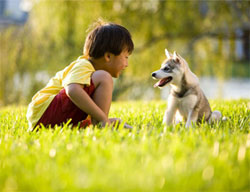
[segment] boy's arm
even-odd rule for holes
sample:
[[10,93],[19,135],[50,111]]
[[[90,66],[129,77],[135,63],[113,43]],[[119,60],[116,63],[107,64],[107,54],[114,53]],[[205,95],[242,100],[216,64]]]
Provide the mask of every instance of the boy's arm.
[[88,114],[93,118],[98,121],[103,123],[104,124],[108,123],[109,125],[110,123],[110,121],[107,116],[96,104],[83,89],[83,85],[75,83],[73,83],[68,85],[67,85],[65,89],[67,96],[71,99],[73,103],[83,111]]

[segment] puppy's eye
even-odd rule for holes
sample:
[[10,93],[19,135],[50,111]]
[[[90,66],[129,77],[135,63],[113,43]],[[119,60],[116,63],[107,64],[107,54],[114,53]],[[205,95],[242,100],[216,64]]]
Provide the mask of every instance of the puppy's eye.
[[164,67],[163,71],[164,70],[165,71],[169,71],[171,69],[168,67]]

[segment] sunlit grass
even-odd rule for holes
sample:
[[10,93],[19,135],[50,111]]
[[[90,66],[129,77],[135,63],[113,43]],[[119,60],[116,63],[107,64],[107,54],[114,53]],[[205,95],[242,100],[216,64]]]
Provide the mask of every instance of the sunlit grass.
[[84,130],[72,129],[66,126],[58,127],[54,130],[44,129],[38,132],[27,132],[26,107],[15,107],[1,108],[0,114],[0,191],[80,191],[84,190],[97,191],[194,191],[245,191],[249,190],[250,177],[249,173],[250,167],[250,100],[244,100],[226,101],[214,100],[210,102],[213,109],[220,110],[229,120],[217,124],[209,125],[205,123],[187,130],[182,124],[174,127],[165,127],[161,124],[166,103],[162,101],[142,102],[117,102],[112,104],[111,117],[120,117],[135,128],[131,131],[120,128],[113,130],[109,128],[102,129],[91,127]]

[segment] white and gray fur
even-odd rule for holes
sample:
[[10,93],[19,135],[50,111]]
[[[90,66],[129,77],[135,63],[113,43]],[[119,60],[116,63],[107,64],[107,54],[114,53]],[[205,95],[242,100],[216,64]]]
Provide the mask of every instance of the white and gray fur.
[[[168,100],[168,104],[167,109],[165,113],[163,122],[166,123],[167,126],[172,124],[178,113],[179,113],[182,119],[186,121],[186,127],[189,127],[193,123],[202,121],[203,119],[209,122],[214,121],[218,121],[221,117],[221,112],[217,111],[212,112],[208,101],[204,94],[199,85],[199,81],[196,75],[192,73],[186,61],[179,55],[175,51],[173,55],[165,49],[165,53],[167,58],[162,64],[160,69],[152,73],[153,78],[160,80],[155,85],[155,87],[163,87],[168,84],[171,86],[170,93]],[[177,122],[178,120],[174,121]]]

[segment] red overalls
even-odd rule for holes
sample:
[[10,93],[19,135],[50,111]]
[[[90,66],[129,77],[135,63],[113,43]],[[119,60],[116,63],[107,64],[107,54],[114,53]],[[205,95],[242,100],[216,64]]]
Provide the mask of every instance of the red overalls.
[[[38,125],[42,124],[46,127],[50,125],[53,127],[56,125],[61,125],[71,119],[70,125],[71,124],[73,124],[73,126],[79,125],[77,124],[80,123],[80,127],[84,127],[91,124],[91,120],[82,121],[87,118],[88,114],[87,114],[77,107],[70,99],[66,94],[64,87],[55,97],[50,104],[42,116],[37,123],[35,127]],[[84,86],[84,88],[83,88],[91,98],[95,90],[95,87],[91,79],[91,83],[90,86]]]

